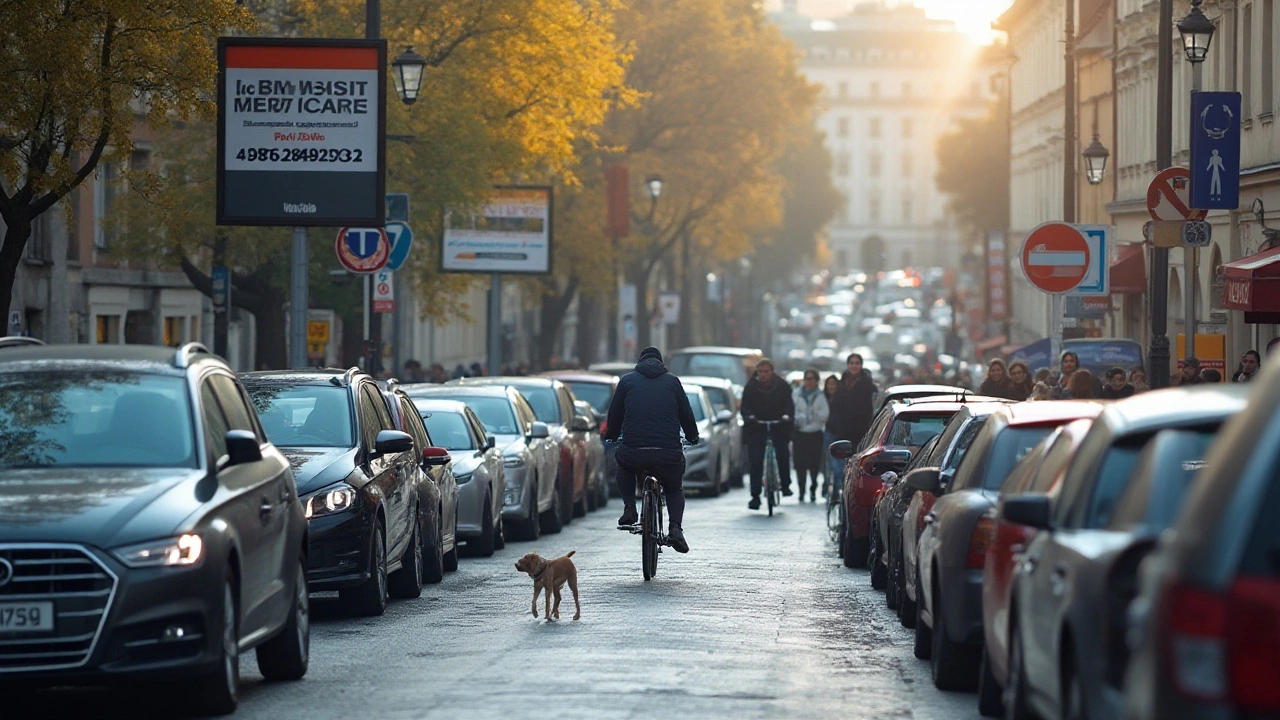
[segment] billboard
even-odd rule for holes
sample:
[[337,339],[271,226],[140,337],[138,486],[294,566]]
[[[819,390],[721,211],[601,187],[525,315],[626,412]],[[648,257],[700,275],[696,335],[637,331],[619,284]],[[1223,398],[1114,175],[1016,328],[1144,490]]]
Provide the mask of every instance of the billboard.
[[384,194],[386,41],[224,37],[218,40],[217,224],[278,226],[380,226],[385,222],[386,202]]
[[451,212],[446,214],[442,248],[442,270],[448,272],[544,274],[551,272],[552,214],[553,191],[550,186],[500,186],[495,188],[489,202],[474,214]]

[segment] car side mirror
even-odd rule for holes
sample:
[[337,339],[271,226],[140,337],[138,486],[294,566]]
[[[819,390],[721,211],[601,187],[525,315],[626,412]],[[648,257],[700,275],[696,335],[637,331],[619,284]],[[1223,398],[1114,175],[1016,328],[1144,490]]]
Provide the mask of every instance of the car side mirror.
[[851,458],[854,453],[854,448],[852,442],[847,440],[843,440],[832,443],[829,447],[829,453],[833,458],[845,460]]
[[225,443],[228,455],[227,467],[237,465],[261,461],[262,457],[259,441],[254,433],[244,430],[229,430],[225,436]]
[[549,427],[543,422],[534,421],[531,425],[529,435],[530,439],[544,439],[550,437]]
[[1001,502],[1001,513],[1004,520],[1037,529],[1049,529],[1051,525],[1050,515],[1051,505],[1049,497],[1043,494],[1031,493],[1004,498]]
[[571,431],[579,432],[590,432],[592,429],[592,423],[585,417],[578,415],[573,418],[570,424]]
[[733,414],[729,409],[721,409],[716,415],[716,422],[719,424],[727,423],[732,420]]
[[378,433],[375,443],[375,452],[380,455],[399,453],[414,450],[413,438],[405,432],[393,430],[383,430]]
[[884,450],[872,457],[868,474],[879,475],[891,471],[900,474],[912,458],[909,450],[897,449],[899,450]]
[[485,437],[485,450],[491,449],[496,447],[496,439],[493,435],[489,435]]
[[425,466],[441,466],[449,464],[451,460],[450,454],[446,449],[441,447],[430,446],[423,449],[423,461]]
[[938,468],[919,468],[907,474],[904,479],[908,486],[914,489],[936,495],[940,494],[941,488],[941,476]]

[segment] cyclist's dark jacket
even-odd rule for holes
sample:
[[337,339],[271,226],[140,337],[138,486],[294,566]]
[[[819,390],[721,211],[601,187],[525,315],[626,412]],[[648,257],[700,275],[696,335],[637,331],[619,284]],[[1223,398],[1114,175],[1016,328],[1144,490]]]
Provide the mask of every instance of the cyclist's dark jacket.
[[686,392],[678,378],[670,374],[658,357],[644,357],[636,366],[635,371],[624,375],[619,382],[608,412],[606,440],[616,440],[621,434],[623,446],[635,448],[657,448],[681,450],[680,430],[683,429],[685,437],[692,444],[700,441],[696,421]]
[[[795,411],[793,396],[789,384],[775,375],[771,386],[766,386],[755,377],[748,381],[743,393],[743,398],[740,411],[744,418],[753,417],[757,420],[768,421],[778,420],[785,415],[794,419]],[[750,437],[764,441],[764,427],[757,424],[749,424],[746,429]],[[776,434],[788,432],[790,428],[789,424],[775,427],[774,441],[788,436]]]

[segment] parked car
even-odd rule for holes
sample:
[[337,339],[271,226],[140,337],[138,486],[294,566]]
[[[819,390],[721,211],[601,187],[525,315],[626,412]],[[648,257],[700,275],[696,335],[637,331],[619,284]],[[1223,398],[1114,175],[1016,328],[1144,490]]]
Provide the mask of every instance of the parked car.
[[667,359],[666,364],[670,372],[678,376],[709,376],[723,378],[731,381],[737,388],[744,388],[747,382],[754,375],[756,364],[765,357],[761,349],[755,348],[700,346],[681,349],[671,354]]
[[[995,523],[994,537],[985,558],[983,572],[983,615],[984,649],[978,692],[979,711],[985,716],[1000,716],[1003,712],[1002,688],[1007,681],[1008,661],[1008,637],[1012,580],[1022,552],[1035,535],[1036,529],[1003,519],[1003,503],[1002,499],[988,515]],[[1001,487],[1001,498],[1008,498],[1027,492],[1043,493],[1056,499],[1063,473],[1092,426],[1092,419],[1074,421],[1056,430],[1015,466]]]
[[[922,384],[905,384],[890,387],[880,392],[877,397],[875,410],[878,415],[887,404],[904,402],[912,399],[939,396],[950,396],[960,403],[973,398],[984,399],[965,388],[942,385]],[[992,400],[999,400],[999,398],[985,398]]]
[[729,443],[730,453],[729,471],[731,487],[743,487],[743,474],[747,471],[747,452],[743,437],[744,422],[740,410],[740,403],[741,388],[736,388],[729,380],[705,376],[683,376],[679,379],[684,383],[696,384],[703,388],[711,402],[713,413],[717,415],[726,410],[731,413],[731,418],[726,424],[730,437]]
[[925,527],[918,542],[915,589],[917,616],[915,630],[918,646],[928,645],[934,685],[943,690],[976,690],[983,638],[982,616],[982,573],[987,552],[994,538],[995,520],[986,514],[995,506],[1000,487],[1018,461],[1057,428],[1072,421],[1097,417],[1103,407],[1098,402],[1080,401],[1017,403],[1003,406],[989,415],[952,477],[944,485],[939,468],[921,469],[904,479],[916,489],[939,497],[925,517]]
[[533,409],[517,389],[507,386],[413,384],[401,387],[416,404],[421,398],[458,400],[465,403],[482,422],[486,435],[494,437],[503,459],[505,483],[502,517],[504,527],[516,531],[521,539],[536,540],[544,531],[555,533],[561,530],[561,492],[558,483],[560,450],[545,423],[536,420]]
[[842,491],[843,513],[837,547],[846,567],[864,567],[867,562],[870,545],[871,514],[884,485],[882,477],[888,471],[900,473],[915,453],[932,438],[941,433],[949,419],[964,406],[951,400],[926,398],[921,401],[889,404],[879,413],[856,450],[848,440],[831,444],[830,451],[834,457],[847,459]]
[[698,428],[700,443],[684,447],[685,463],[684,484],[685,488],[701,490],[713,498],[729,488],[729,474],[732,456],[730,423],[733,415],[727,410],[716,412],[703,386],[683,382]]
[[561,492],[561,525],[568,525],[574,517],[584,517],[589,510],[589,498],[597,489],[589,484],[596,480],[588,466],[588,436],[592,428],[579,419],[573,403],[573,397],[564,383],[556,379],[539,377],[482,377],[452,381],[447,385],[476,386],[497,385],[514,387],[524,396],[533,410],[536,418],[547,426],[551,437],[559,447],[558,485]]
[[[607,432],[607,420],[608,410],[620,379],[617,375],[576,370],[544,372],[544,377],[552,377],[568,385],[575,399],[587,402],[595,413],[596,423],[595,428],[597,436],[602,439]],[[617,495],[614,480],[616,476],[616,464],[614,459],[615,447],[611,444],[604,446],[603,465],[598,473],[603,481],[601,486],[597,488],[597,507],[604,507],[608,502],[609,497]]]
[[1259,718],[1280,716],[1280,651],[1280,534],[1277,530],[1280,502],[1280,381],[1272,362],[1252,384],[1248,407],[1224,424],[1195,478],[1172,529],[1163,533],[1158,548],[1142,562],[1135,599],[1129,612],[1131,657],[1124,676],[1124,716],[1135,720],[1221,718]]
[[296,370],[247,373],[241,376],[269,439],[279,447],[293,465],[298,492],[305,506],[309,530],[308,575],[311,592],[338,590],[341,602],[352,612],[362,615],[382,615],[390,595],[408,598],[420,596],[422,583],[442,580],[446,547],[439,488],[425,478],[412,436],[398,429],[374,379],[357,368],[346,370]]
[[[54,345],[6,343],[0,353],[0,426],[5,427],[5,452],[0,455],[0,571],[0,683],[11,691],[53,685],[125,683],[164,676],[185,689],[179,701],[192,712],[224,714],[234,711],[239,697],[240,652],[256,649],[258,669],[267,680],[298,680],[307,673],[310,635],[306,562],[308,529],[288,459],[268,440],[241,385],[225,362],[194,342],[177,349],[135,345]],[[10,691],[6,696],[6,712],[24,706]]]
[[502,517],[505,480],[502,454],[496,446],[496,439],[487,433],[477,415],[462,401],[418,397],[412,401],[434,443],[448,451],[457,488],[457,538],[466,542],[470,551],[482,556],[489,556],[506,544]]
[[[952,476],[982,424],[991,413],[1004,406],[1004,402],[975,402],[965,404],[948,422],[942,433],[919,452],[900,476],[895,477],[875,506],[869,562],[873,585],[882,583],[886,591],[886,603],[890,609],[899,610],[903,605],[907,572],[904,557],[904,533],[908,532],[905,520],[908,511],[919,492],[901,479],[917,468],[936,467],[948,478]],[[899,616],[903,626],[910,628],[915,625],[915,606],[912,600]],[[909,527],[913,558],[920,524],[914,521],[920,513],[918,508]]]
[[606,474],[606,453],[601,427],[607,424],[607,420],[600,417],[589,403],[575,398],[574,403],[576,415],[582,421],[576,424],[583,428],[586,445],[588,475],[590,492],[588,498],[588,510],[593,511],[608,505],[609,486],[614,484],[614,476]]
[[1009,712],[1032,712],[1056,718],[1065,710],[1081,713],[1100,712],[1111,706],[1105,693],[1106,663],[1099,661],[1108,642],[1076,612],[1090,602],[1078,594],[1091,588],[1087,571],[1097,554],[1108,551],[1104,536],[1118,501],[1129,483],[1143,447],[1162,429],[1190,429],[1212,433],[1233,415],[1244,410],[1246,386],[1208,385],[1144,393],[1109,405],[1094,422],[1079,451],[1073,457],[1063,477],[1061,492],[1056,504],[1044,495],[1026,494],[1006,499],[1002,511],[1006,519],[1041,530],[1030,543],[1013,579],[1008,682],[1004,695]]
[[619,377],[635,370],[635,362],[601,362],[590,364],[588,368],[589,372],[605,374]]
[[421,468],[439,492],[439,513],[444,548],[443,567],[445,571],[456,571],[458,564],[458,488],[452,457],[446,448],[436,446],[411,399],[399,388],[399,384],[393,380],[383,392],[383,397],[392,415],[396,428],[409,434],[414,440],[415,456],[422,458]]

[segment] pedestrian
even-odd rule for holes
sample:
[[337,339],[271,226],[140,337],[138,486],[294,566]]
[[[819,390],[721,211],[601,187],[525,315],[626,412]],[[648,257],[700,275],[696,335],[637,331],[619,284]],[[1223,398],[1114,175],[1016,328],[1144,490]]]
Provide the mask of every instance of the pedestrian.
[[[766,357],[757,362],[755,376],[745,385],[740,412],[747,424],[745,430],[749,454],[750,487],[752,498],[749,502],[749,509],[759,510],[767,440],[770,436],[773,440],[782,494],[787,497],[793,494],[790,488],[790,437],[791,423],[796,411],[789,386],[785,381],[777,377],[774,363]],[[758,421],[785,421],[781,424],[766,428]]]
[[1232,382],[1248,382],[1252,380],[1260,367],[1261,358],[1259,352],[1253,349],[1244,352],[1236,372],[1232,375]]
[[1034,382],[1039,383],[1044,383],[1049,384],[1051,381],[1051,370],[1046,367],[1039,367],[1035,372],[1033,378]]
[[[874,410],[874,399],[877,389],[871,374],[863,366],[863,356],[854,352],[846,358],[846,370],[842,376],[841,382],[833,399],[828,427],[832,432],[833,441],[848,440],[857,446],[870,427]],[[839,489],[842,484],[845,461],[837,461],[833,487]]]
[[1150,390],[1150,386],[1147,379],[1146,371],[1140,366],[1135,365],[1129,369],[1129,382],[1135,389],[1135,394],[1145,392]]
[[1020,401],[1025,400],[1031,396],[1035,383],[1030,377],[1029,369],[1026,363],[1020,360],[1016,360],[1008,365],[1008,369],[1012,391],[1009,396],[1011,400]]
[[421,363],[414,359],[406,360],[404,365],[405,371],[406,381],[410,383],[420,383],[425,382],[427,376],[422,367]]
[[837,439],[833,430],[834,413],[830,412],[834,405],[834,397],[839,387],[839,378],[834,373],[826,378],[823,389],[825,398],[828,404],[829,414],[824,428],[823,449],[823,456],[826,462],[825,466],[827,479],[823,486],[823,496],[827,497],[831,489],[837,482],[837,477],[843,466],[843,461],[830,456],[828,450],[831,444]]
[[1031,395],[1029,396],[1028,401],[1047,401],[1053,399],[1053,394],[1050,385],[1046,382],[1036,382],[1033,387]]
[[452,372],[451,378],[455,380],[468,377],[467,369],[462,363],[458,363]]
[[1087,369],[1079,368],[1071,373],[1069,382],[1062,395],[1062,399],[1091,399],[1096,397],[1093,375]]
[[1008,370],[1003,360],[994,357],[989,363],[986,375],[978,389],[979,394],[992,397],[1008,398],[1012,391],[1012,384],[1008,375]]
[[1107,371],[1107,382],[1099,396],[1102,399],[1121,399],[1133,396],[1136,391],[1135,387],[1128,382],[1128,378],[1123,368],[1114,367]]
[[1200,376],[1200,361],[1195,356],[1188,356],[1177,362],[1177,366],[1179,374],[1178,385],[1184,386],[1203,384],[1203,381]]
[[1071,351],[1066,351],[1061,354],[1059,366],[1060,372],[1060,377],[1057,382],[1055,390],[1055,396],[1059,398],[1064,397],[1069,390],[1071,375],[1075,373],[1079,368],[1079,360],[1077,354]]
[[829,406],[825,394],[818,386],[819,375],[816,369],[805,370],[801,387],[795,390],[792,397],[795,408],[793,444],[792,452],[800,499],[804,499],[806,472],[811,476],[809,493],[811,502],[816,502],[819,470],[822,466],[824,431],[829,414]]
[[1222,383],[1222,375],[1217,369],[1211,368],[1203,368],[1200,374],[1201,380],[1205,383]]
[[487,374],[484,368],[479,362],[473,362],[470,366],[470,373],[472,377],[482,377]]

